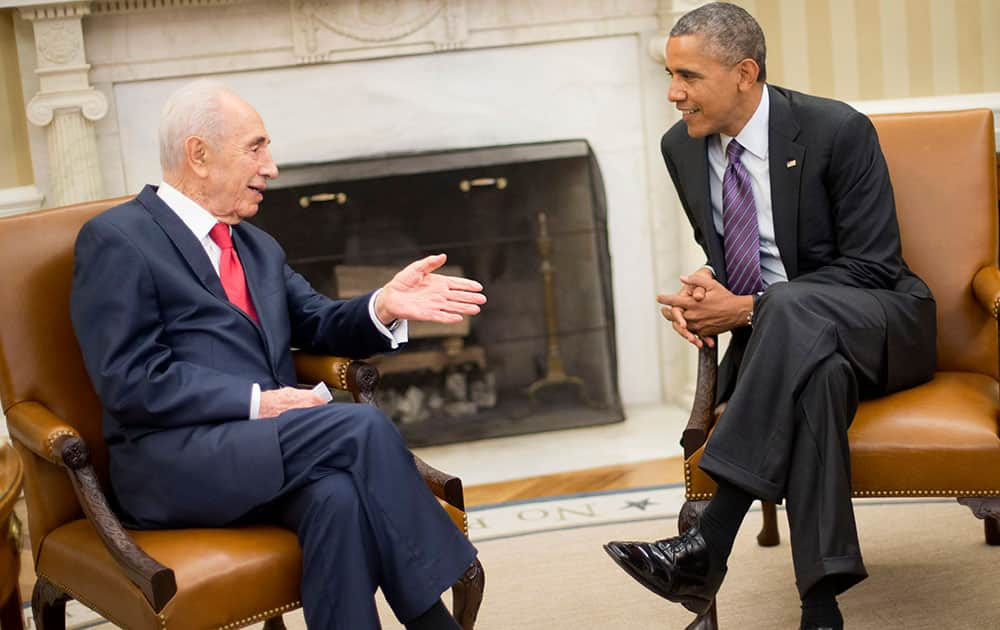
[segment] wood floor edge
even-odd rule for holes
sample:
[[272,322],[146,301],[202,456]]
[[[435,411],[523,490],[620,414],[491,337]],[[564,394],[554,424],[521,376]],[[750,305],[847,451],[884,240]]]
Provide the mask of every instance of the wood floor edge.
[[470,507],[494,503],[577,493],[627,489],[683,482],[683,457],[672,457],[592,468],[582,468],[578,470],[470,486],[465,489],[466,505]]

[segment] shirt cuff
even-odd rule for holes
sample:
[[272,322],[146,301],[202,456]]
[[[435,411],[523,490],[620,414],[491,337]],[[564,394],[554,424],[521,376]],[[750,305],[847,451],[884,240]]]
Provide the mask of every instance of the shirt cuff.
[[714,278],[716,277],[716,274],[712,266],[706,264],[701,267],[704,269],[708,269]]
[[249,419],[254,420],[259,418],[259,413],[261,393],[261,389],[258,383],[252,383],[250,407]]
[[382,289],[378,289],[372,295],[369,302],[368,307],[370,318],[378,331],[389,340],[391,349],[398,349],[399,345],[408,341],[408,320],[395,320],[387,327],[376,316],[374,307],[376,298]]

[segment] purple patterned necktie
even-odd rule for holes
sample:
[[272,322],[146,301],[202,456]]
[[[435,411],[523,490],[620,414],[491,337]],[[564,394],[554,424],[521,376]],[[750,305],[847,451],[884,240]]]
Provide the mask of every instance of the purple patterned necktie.
[[749,174],[739,159],[745,148],[733,138],[727,147],[726,152],[728,164],[723,177],[723,238],[726,269],[729,290],[735,295],[748,295],[763,289],[760,261],[759,231],[756,211]]

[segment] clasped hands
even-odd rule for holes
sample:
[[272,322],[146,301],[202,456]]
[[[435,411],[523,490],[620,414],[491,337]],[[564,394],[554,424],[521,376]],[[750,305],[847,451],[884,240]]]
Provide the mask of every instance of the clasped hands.
[[687,341],[700,349],[704,346],[715,347],[715,336],[746,324],[748,315],[753,310],[753,297],[746,295],[735,295],[715,279],[706,266],[689,275],[680,277],[682,286],[676,293],[657,296],[656,301],[662,305],[661,312],[666,319],[671,322],[674,330]]
[[[487,301],[481,284],[471,279],[433,274],[448,260],[444,253],[423,258],[408,265],[394,276],[377,295],[374,306],[375,315],[386,326],[397,320],[415,320],[451,324],[461,322],[463,315],[474,315],[480,313],[480,306]],[[308,390],[291,387],[261,392],[259,418],[273,417],[291,409],[312,407],[325,404],[322,398]]]

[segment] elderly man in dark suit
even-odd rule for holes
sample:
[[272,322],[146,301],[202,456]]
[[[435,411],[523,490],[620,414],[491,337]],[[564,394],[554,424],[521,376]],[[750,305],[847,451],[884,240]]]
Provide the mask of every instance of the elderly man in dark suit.
[[720,369],[720,398],[729,400],[699,463],[717,482],[718,490],[695,526],[681,536],[655,542],[611,542],[605,549],[629,574],[654,592],[704,614],[721,584],[736,533],[754,498],[786,503],[804,628],[843,628],[835,596],[866,577],[852,512],[847,432],[860,397],[887,393],[930,380],[935,358],[935,305],[928,287],[908,269],[903,259],[891,185],[876,133],[868,119],[845,104],[765,84],[765,35],[747,11],[728,3],[710,3],[683,16],[672,29],[666,48],[666,69],[671,78],[669,97],[684,117],[662,137],[662,154],[696,238],[707,255],[707,265],[682,278],[679,292],[657,298],[677,334],[696,346],[714,343],[717,334],[732,331],[732,343]]
[[72,319],[89,375],[104,406],[104,433],[109,448],[111,482],[124,522],[142,528],[226,525],[266,514],[298,532],[304,556],[302,601],[310,628],[356,630],[380,627],[372,595],[380,586],[395,613],[410,629],[459,628],[439,599],[475,559],[475,549],[451,522],[422,481],[398,431],[387,417],[369,405],[328,404],[313,391],[298,389],[289,346],[356,358],[390,350],[406,339],[406,319],[451,323],[478,312],[485,299],[477,282],[431,274],[445,262],[442,254],[411,263],[378,291],[347,301],[333,301],[315,292],[304,279],[285,264],[284,252],[273,238],[243,221],[256,213],[268,180],[278,176],[265,126],[255,109],[220,84],[201,80],[178,90],[165,105],[159,130],[163,183],[87,222],[77,238],[71,305]]

